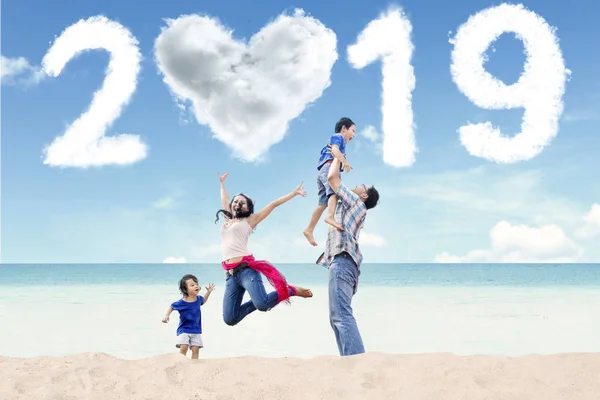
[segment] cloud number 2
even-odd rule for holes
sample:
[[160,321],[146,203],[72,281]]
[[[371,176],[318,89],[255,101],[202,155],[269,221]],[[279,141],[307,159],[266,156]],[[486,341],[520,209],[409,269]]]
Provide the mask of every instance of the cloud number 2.
[[137,41],[125,27],[102,16],[96,16],[85,20],[81,20],[65,29],[55,41],[43,58],[42,65],[45,72],[52,77],[57,77],[72,58],[87,50],[103,49],[110,53],[110,60],[102,87],[95,93],[88,109],[68,127],[62,136],[56,137],[52,143],[44,149],[45,157],[43,163],[51,166],[76,167],[83,168],[93,166],[131,164],[146,157],[147,148],[138,135],[124,134],[109,137],[105,136],[106,130],[119,116],[124,108],[129,102],[136,89],[141,57]]

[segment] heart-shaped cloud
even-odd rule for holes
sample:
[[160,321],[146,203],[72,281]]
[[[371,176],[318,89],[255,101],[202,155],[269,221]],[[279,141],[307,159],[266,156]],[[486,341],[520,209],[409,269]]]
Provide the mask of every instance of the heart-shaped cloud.
[[336,34],[315,18],[309,17],[301,10],[295,10],[294,15],[280,15],[251,38],[247,44],[234,39],[231,31],[211,17],[198,15],[186,15],[166,20],[167,25],[155,41],[155,55],[158,67],[164,76],[164,80],[179,102],[191,101],[196,119],[199,123],[210,127],[216,138],[230,147],[236,157],[249,161],[259,161],[272,145],[282,140],[288,128],[288,123],[299,116],[308,105],[318,99],[330,84],[331,70],[338,57]]

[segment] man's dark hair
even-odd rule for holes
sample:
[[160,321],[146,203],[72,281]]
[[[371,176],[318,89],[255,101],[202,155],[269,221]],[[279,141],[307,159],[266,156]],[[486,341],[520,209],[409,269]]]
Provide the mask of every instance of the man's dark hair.
[[365,201],[364,203],[367,209],[368,210],[373,208],[378,204],[379,198],[379,194],[373,185],[373,187],[368,188],[366,194],[367,192],[368,197]]
[[335,133],[340,133],[342,129],[342,127],[346,127],[344,128],[349,129],[355,124],[351,119],[346,117],[343,117],[336,123],[335,128]]
[[198,284],[198,280],[197,279],[194,275],[190,274],[186,274],[180,279],[179,283],[179,287],[180,291],[184,296],[188,296],[187,289],[187,280],[191,279],[197,284]]

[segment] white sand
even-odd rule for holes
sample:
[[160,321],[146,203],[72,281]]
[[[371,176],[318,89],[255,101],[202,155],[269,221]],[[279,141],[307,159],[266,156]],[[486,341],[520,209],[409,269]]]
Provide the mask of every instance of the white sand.
[[101,353],[88,353],[64,357],[14,358],[0,357],[0,398],[8,400],[33,399],[65,400],[158,399],[245,399],[293,400],[298,399],[406,399],[410,400],[491,399],[505,400],[514,399],[543,400],[563,399],[574,400],[600,400],[600,353],[587,354],[535,355],[516,358],[493,356],[459,356],[447,354],[389,355],[374,353],[345,358],[328,356],[311,359],[283,359],[248,357],[191,361],[177,354],[159,356],[140,360],[123,360]]

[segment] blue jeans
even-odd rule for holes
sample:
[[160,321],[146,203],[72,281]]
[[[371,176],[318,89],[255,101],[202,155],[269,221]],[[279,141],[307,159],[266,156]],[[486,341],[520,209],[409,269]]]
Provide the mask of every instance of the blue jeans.
[[357,290],[358,280],[360,272],[355,263],[348,253],[344,252],[335,256],[330,265],[329,270],[329,299],[330,321],[332,328],[334,332],[340,356],[345,356],[364,353],[365,351],[361,336],[355,319],[353,315],[351,304],[352,299]]
[[[277,305],[279,301],[279,297],[276,291],[267,294],[262,279],[262,275],[258,272],[248,267],[240,270],[232,276],[228,276],[226,280],[224,297],[223,302],[223,319],[226,324],[232,326],[236,325],[249,314],[257,310],[265,312]],[[250,300],[242,304],[243,298],[246,290],[250,296]],[[293,291],[289,289],[291,296]]]

